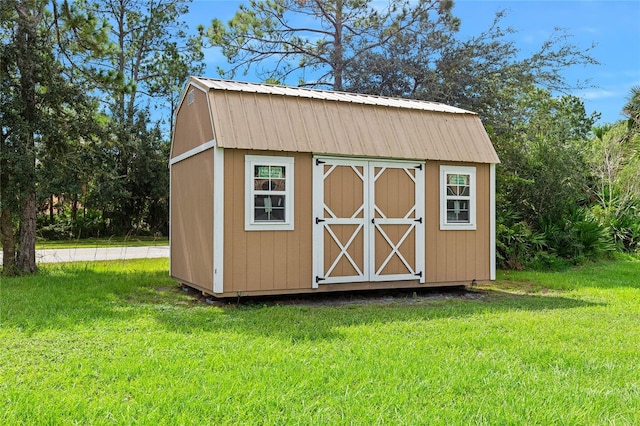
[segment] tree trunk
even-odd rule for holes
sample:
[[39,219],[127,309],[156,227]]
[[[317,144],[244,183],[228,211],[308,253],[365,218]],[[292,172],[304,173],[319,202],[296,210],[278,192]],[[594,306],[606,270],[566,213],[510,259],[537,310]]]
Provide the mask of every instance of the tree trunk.
[[11,274],[14,272],[15,264],[15,245],[13,225],[11,214],[8,208],[3,208],[0,214],[0,235],[3,252],[3,269],[5,274]]
[[8,162],[4,156],[4,152],[6,140],[5,135],[0,128],[0,242],[3,253],[2,265],[4,274],[11,274],[14,272],[15,262],[15,244],[12,213],[9,206],[6,182],[9,181],[11,174],[9,171]]
[[334,51],[332,60],[334,81],[334,85],[333,90],[339,91],[343,90],[344,53],[342,41],[343,21],[343,4],[342,0],[338,0],[336,3],[335,24],[334,43]]
[[54,213],[54,196],[52,193],[49,198],[49,216],[50,224],[54,224],[55,220]]
[[74,193],[72,196],[72,207],[71,216],[73,224],[76,225],[77,220],[78,204],[78,194]]
[[36,195],[36,165],[35,138],[37,123],[37,99],[38,73],[41,67],[37,66],[36,60],[38,52],[38,39],[37,28],[43,18],[45,3],[30,2],[25,0],[16,4],[16,11],[18,15],[16,38],[20,52],[17,57],[17,65],[20,72],[20,87],[19,91],[22,104],[21,117],[27,125],[19,134],[20,144],[18,152],[23,158],[19,199],[21,200],[20,227],[18,249],[16,260],[16,268],[18,272],[30,274],[36,272],[35,251],[37,202]]
[[20,236],[19,247],[17,259],[17,267],[20,272],[30,274],[36,272],[35,252],[36,230],[36,216],[37,206],[35,189],[27,195],[23,202],[20,224]]

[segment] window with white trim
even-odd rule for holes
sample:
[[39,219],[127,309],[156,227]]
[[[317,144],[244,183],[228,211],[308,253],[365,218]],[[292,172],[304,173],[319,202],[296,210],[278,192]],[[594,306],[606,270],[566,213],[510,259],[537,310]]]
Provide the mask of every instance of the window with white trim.
[[476,230],[476,167],[452,166],[440,165],[440,230]]
[[293,181],[294,157],[258,156],[246,155],[245,160],[245,230],[293,230]]

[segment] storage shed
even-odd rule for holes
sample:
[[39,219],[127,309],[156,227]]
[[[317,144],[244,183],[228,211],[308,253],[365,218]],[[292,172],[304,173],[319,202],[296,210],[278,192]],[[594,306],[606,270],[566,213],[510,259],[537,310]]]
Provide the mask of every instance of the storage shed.
[[495,164],[500,162],[477,114],[438,103],[337,92],[285,87],[193,77],[187,83],[175,115],[170,164],[171,185],[170,226],[170,275],[180,282],[217,297],[437,286],[455,286],[495,279]]

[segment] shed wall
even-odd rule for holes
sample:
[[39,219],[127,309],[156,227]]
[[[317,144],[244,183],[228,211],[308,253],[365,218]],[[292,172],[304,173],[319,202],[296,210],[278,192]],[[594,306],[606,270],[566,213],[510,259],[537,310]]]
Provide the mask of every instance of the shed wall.
[[[370,283],[321,284],[317,290],[312,289],[313,270],[312,209],[312,155],[305,153],[277,153],[295,158],[295,175],[294,190],[295,208],[294,215],[295,227],[293,231],[244,231],[245,155],[275,155],[269,151],[237,150],[226,149],[224,159],[225,186],[224,203],[225,231],[224,246],[224,295],[287,293],[333,291],[343,291],[372,288],[397,288],[422,286],[418,281],[397,281]],[[427,161],[425,173],[425,253],[426,286],[458,285],[490,279],[489,216],[490,164],[448,163]],[[476,186],[477,229],[470,231],[448,230],[443,232],[439,228],[440,200],[439,195],[439,168],[441,164],[476,166]],[[352,198],[341,196],[345,203],[352,203]],[[413,255],[406,252],[408,259]]]
[[170,240],[171,276],[180,281],[209,292],[213,289],[213,151],[210,149],[172,165],[171,170],[171,217]]
[[[425,212],[426,250],[426,283],[469,282],[474,279],[479,281],[490,279],[490,172],[490,164],[427,162],[425,177],[427,190],[425,196],[426,207]],[[476,167],[476,220],[477,226],[476,230],[440,230],[439,168],[441,164],[459,165]]]
[[[312,270],[312,232],[311,228],[312,212],[311,153],[275,153],[271,151],[225,150],[224,159],[224,177],[225,181],[224,206],[225,233],[224,238],[224,294],[234,294],[241,292],[287,292],[302,288],[311,290]],[[245,231],[245,155],[287,155],[295,158],[294,169],[294,231]]]
[[[214,135],[213,126],[209,109],[207,94],[191,85],[187,87],[184,98],[176,114],[171,156],[173,158],[214,139]],[[193,103],[189,104],[189,92],[193,89]]]

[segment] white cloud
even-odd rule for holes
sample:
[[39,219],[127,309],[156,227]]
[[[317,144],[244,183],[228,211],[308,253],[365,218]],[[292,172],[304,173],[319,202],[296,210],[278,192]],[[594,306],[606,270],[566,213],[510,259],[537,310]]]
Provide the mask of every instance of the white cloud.
[[613,91],[603,89],[601,90],[590,90],[582,92],[577,95],[581,98],[585,100],[594,100],[612,98],[620,96],[620,93]]

